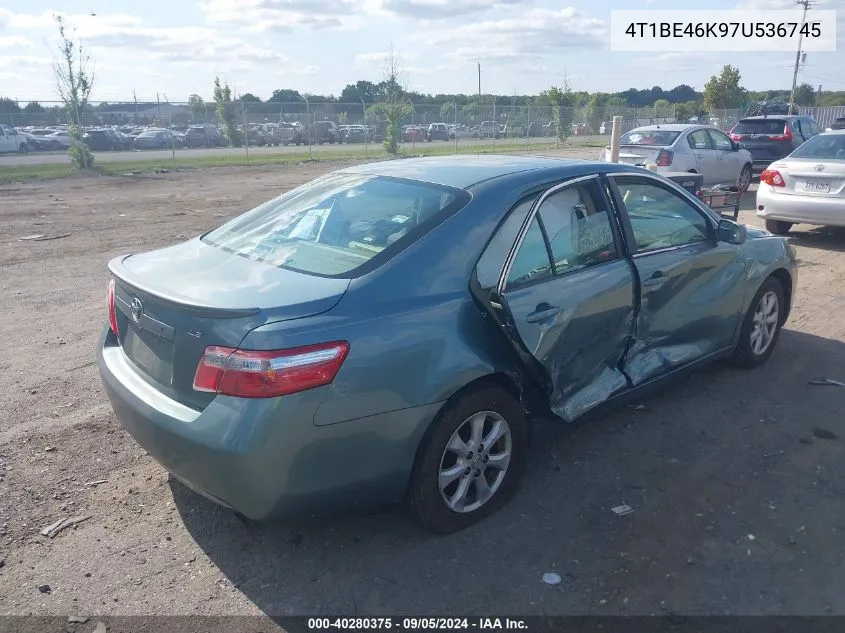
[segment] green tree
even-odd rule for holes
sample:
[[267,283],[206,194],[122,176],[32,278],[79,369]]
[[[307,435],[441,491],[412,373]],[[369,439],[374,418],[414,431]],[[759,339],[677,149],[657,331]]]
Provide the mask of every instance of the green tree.
[[353,84],[348,84],[342,91],[339,98],[340,102],[347,103],[359,102],[362,98],[366,103],[372,103],[379,99],[380,94],[380,90],[378,85],[372,82],[364,80],[360,80]]
[[258,97],[251,93],[247,92],[240,96],[237,100],[243,103],[262,103],[262,100]]
[[413,113],[413,106],[408,102],[407,92],[401,79],[401,69],[399,56],[391,48],[389,54],[384,63],[382,87],[382,99],[371,108],[373,112],[382,116],[386,122],[384,146],[386,151],[391,154],[398,154],[401,139],[401,123],[403,118]]
[[802,83],[796,87],[794,99],[796,105],[808,107],[815,105],[816,94],[812,86],[806,83]]
[[298,91],[290,89],[275,89],[271,96],[267,101],[269,102],[282,103],[293,103],[302,102],[302,96]]
[[456,104],[452,102],[446,102],[441,105],[440,112],[441,117],[446,121],[453,122],[455,119],[456,108]]
[[93,63],[81,43],[74,40],[67,34],[63,17],[57,14],[54,18],[57,24],[60,38],[59,51],[59,59],[54,61],[54,71],[57,89],[63,103],[69,123],[68,131],[71,141],[68,152],[72,162],[77,168],[84,169],[93,165],[94,156],[90,148],[83,140],[82,115],[87,105],[94,83]]
[[672,111],[672,103],[666,99],[657,99],[653,104],[653,108],[655,112],[659,116],[664,116],[667,114],[664,114]]
[[219,77],[215,77],[214,86],[214,98],[216,106],[216,113],[225,135],[233,146],[238,147],[242,146],[242,140],[240,131],[238,130],[236,120],[237,112],[235,104],[232,99],[231,90],[228,83],[221,84]]
[[198,94],[190,94],[188,102],[188,106],[191,112],[192,117],[194,121],[205,121],[207,109],[204,100]]
[[38,101],[32,101],[27,103],[23,110],[26,114],[37,114],[44,113],[45,109]]
[[574,115],[575,103],[575,96],[572,92],[567,80],[565,78],[563,87],[553,86],[543,93],[548,100],[552,105],[552,119],[554,123],[557,137],[563,142],[571,134]]
[[741,75],[739,69],[730,65],[725,65],[719,75],[713,75],[704,87],[703,100],[704,108],[711,111],[717,109],[731,109],[741,107],[746,98],[746,90],[740,86]]

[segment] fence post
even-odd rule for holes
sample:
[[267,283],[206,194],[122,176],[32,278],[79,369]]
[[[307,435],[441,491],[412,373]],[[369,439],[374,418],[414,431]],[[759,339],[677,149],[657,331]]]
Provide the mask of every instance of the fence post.
[[619,163],[619,153],[620,149],[619,144],[622,131],[622,127],[623,117],[619,116],[614,116],[613,119],[611,143],[610,149],[611,157],[611,162],[615,163]]
[[242,115],[244,134],[244,143],[246,160],[248,166],[250,161],[249,156],[249,148],[248,127],[246,115],[246,111],[245,102],[241,101],[242,109]]
[[458,123],[457,108],[457,104],[455,101],[454,106],[454,110],[455,132],[455,153],[458,154]]
[[493,151],[495,154],[496,148],[496,139],[498,135],[499,128],[496,110],[495,96],[494,98],[493,105],[493,120],[494,124],[493,139]]
[[362,103],[363,119],[364,125],[365,147],[365,159],[368,159],[368,137],[369,133],[367,125],[366,106],[363,97],[358,96]]

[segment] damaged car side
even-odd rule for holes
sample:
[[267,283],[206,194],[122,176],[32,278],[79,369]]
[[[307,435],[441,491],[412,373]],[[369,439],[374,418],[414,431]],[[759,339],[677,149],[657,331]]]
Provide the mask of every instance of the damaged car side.
[[531,419],[545,414],[570,422],[708,361],[726,357],[745,367],[757,366],[770,356],[790,309],[796,281],[795,256],[785,239],[724,219],[682,188],[654,173],[628,165],[534,157],[458,156],[387,161],[350,167],[299,187],[204,235],[177,246],[111,261],[110,314],[97,352],[101,376],[118,419],[157,461],[191,489],[252,519],[405,499],[420,524],[437,533],[449,533],[470,525],[503,505],[516,491],[528,458]]

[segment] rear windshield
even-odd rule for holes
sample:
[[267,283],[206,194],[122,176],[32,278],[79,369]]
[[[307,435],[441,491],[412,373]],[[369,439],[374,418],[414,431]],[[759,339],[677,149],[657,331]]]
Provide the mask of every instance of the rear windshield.
[[624,134],[620,139],[620,144],[627,145],[643,145],[666,146],[672,145],[676,139],[680,136],[680,132],[663,130],[633,130]]
[[845,134],[823,134],[813,136],[794,151],[792,152],[791,157],[823,160],[827,159],[834,160],[845,160]]
[[410,180],[349,174],[331,174],[293,190],[238,217],[202,237],[205,242],[245,257],[272,265],[326,277],[351,277],[375,268],[412,243],[438,223],[465,205],[470,199],[468,192]]
[[787,120],[767,118],[768,119],[748,120],[740,120],[732,131],[735,134],[753,134],[776,135],[783,135]]

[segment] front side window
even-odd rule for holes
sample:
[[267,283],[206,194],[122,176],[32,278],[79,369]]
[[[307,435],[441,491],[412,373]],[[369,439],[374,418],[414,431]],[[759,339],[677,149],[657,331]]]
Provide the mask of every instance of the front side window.
[[[417,239],[439,221],[463,207],[471,198],[466,191],[409,180],[341,173],[329,175],[297,188],[238,217],[202,237],[204,242],[248,258],[310,274],[347,277],[372,260],[377,265]],[[385,257],[380,254],[390,248]]]
[[619,177],[615,179],[634,233],[638,253],[666,248],[682,246],[707,241],[710,237],[708,221],[688,202],[675,193],[657,184],[640,179]]
[[721,151],[732,151],[733,145],[730,139],[722,132],[715,130],[707,130],[712,141],[714,149]]

